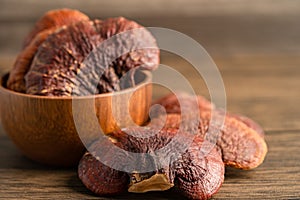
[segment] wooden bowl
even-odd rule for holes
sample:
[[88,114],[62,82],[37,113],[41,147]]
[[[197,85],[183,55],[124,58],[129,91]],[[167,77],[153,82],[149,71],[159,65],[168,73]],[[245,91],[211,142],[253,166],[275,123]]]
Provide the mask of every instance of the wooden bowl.
[[[99,134],[99,124],[104,133],[108,133],[128,125],[131,121],[128,115],[128,108],[132,121],[139,125],[143,124],[148,119],[148,112],[151,102],[152,92],[151,77],[151,73],[147,72],[138,72],[135,78],[137,83],[135,87],[129,88],[118,92],[101,94],[97,95],[80,97],[50,97],[24,94],[12,91],[6,88],[6,82],[9,74],[3,76],[1,80],[0,93],[1,97],[0,102],[0,117],[4,129],[16,145],[26,156],[35,161],[45,164],[57,166],[73,166],[77,164],[84,152],[85,148],[82,142],[82,132],[86,132],[85,139],[89,137],[91,140]],[[121,119],[120,123],[116,118]],[[79,131],[81,135],[78,135]]]

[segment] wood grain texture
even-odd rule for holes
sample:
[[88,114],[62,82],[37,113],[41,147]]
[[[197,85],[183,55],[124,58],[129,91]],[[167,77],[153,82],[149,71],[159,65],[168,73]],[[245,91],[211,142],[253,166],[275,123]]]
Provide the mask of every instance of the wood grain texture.
[[[233,55],[229,57],[225,56],[215,57],[215,61],[218,65],[222,74],[227,92],[227,101],[229,110],[248,115],[260,123],[267,131],[267,142],[269,150],[265,162],[257,169],[249,171],[241,171],[227,168],[225,182],[220,191],[212,199],[298,199],[300,195],[300,154],[299,150],[300,142],[300,111],[298,105],[300,94],[296,92],[300,84],[299,73],[299,67],[300,61],[298,57],[285,55]],[[22,156],[6,136],[1,136],[0,141],[0,186],[0,196],[6,199],[18,199],[22,198],[33,199],[45,198],[84,199],[107,199],[97,197],[90,193],[77,178],[76,169],[54,169],[36,164]],[[202,80],[197,77],[189,64],[180,58],[168,55],[164,55],[161,62],[172,66],[189,78],[198,92],[208,96],[206,88]],[[161,192],[163,193],[154,192],[141,195],[125,194],[114,199],[179,199],[183,198],[173,191]],[[154,94],[155,98],[164,94],[166,90],[154,87]],[[5,61],[0,59],[0,63],[10,63],[9,59]]]
[[[21,1],[17,0],[0,0],[0,19],[9,21],[16,20],[34,20],[48,9],[52,9],[64,7],[68,7],[76,9],[80,9],[85,12],[89,12],[93,16],[108,16],[119,15],[131,17],[142,16],[151,16],[156,15],[163,16],[167,16],[171,15],[176,16],[189,16],[214,15],[251,15],[275,15],[298,14],[300,10],[299,1],[271,0],[254,0],[250,1],[240,0],[232,0],[228,1],[220,0],[177,0],[171,3],[164,0],[155,0],[149,1],[131,0],[123,1],[121,0],[107,1],[89,0],[89,2],[85,2],[80,0],[67,0],[63,1],[57,0],[48,1],[30,0],[25,0]],[[33,10],[36,12],[31,12]]]
[[[144,26],[153,27],[161,27],[173,29],[188,35],[199,42],[210,54],[215,55],[229,56],[233,54],[258,54],[262,55],[277,54],[295,54],[299,55],[300,47],[300,38],[297,34],[300,32],[299,11],[298,15],[287,14],[283,16],[263,15],[224,15],[201,15],[193,17],[169,16],[161,16],[157,15],[151,16],[147,16],[141,15],[133,17],[123,15],[128,18],[135,20]],[[29,31],[33,27],[34,23],[42,14],[31,20],[17,20],[10,22],[0,21],[0,53],[15,54],[19,51],[24,38]],[[90,16],[94,18],[104,19],[108,16],[102,16],[99,12],[99,16]],[[122,14],[113,14],[108,17],[114,17],[119,16]]]
[[[266,138],[269,148],[269,152],[265,161],[261,166],[254,170],[244,171],[226,168],[225,181],[219,192],[212,199],[298,199],[300,195],[300,173],[299,162],[300,158],[299,147],[299,131],[281,132],[282,131],[272,132],[267,132]],[[58,169],[50,168],[36,164],[20,155],[20,154],[9,140],[5,137],[1,137],[0,140],[0,173],[1,177],[0,182],[0,190],[1,198],[8,199],[36,199],[40,198],[49,199],[47,198],[55,199],[59,198],[68,199],[107,199],[103,197],[96,197],[83,186],[77,176],[76,169]],[[109,199],[180,199],[184,198],[174,191],[167,191],[165,192],[154,192],[143,194],[124,194],[114,198]]]

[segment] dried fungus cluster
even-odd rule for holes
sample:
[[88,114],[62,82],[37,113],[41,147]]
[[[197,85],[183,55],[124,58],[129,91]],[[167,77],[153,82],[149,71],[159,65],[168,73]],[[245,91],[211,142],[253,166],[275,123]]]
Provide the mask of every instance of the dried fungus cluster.
[[[83,183],[91,190],[99,195],[107,195],[118,194],[126,191],[140,193],[151,191],[155,191],[168,190],[174,186],[185,196],[192,199],[206,199],[213,195],[220,187],[224,180],[224,165],[222,160],[221,153],[216,147],[206,155],[201,155],[200,148],[203,142],[202,137],[196,136],[184,152],[172,162],[167,163],[166,165],[154,171],[148,172],[142,172],[135,170],[129,173],[110,168],[97,159],[97,141],[90,149],[92,153],[86,153],[80,162],[78,170],[79,176]],[[171,143],[176,135],[180,133],[182,139],[189,136],[185,132],[178,133],[176,129],[165,129],[159,130],[154,128],[144,127],[128,128],[122,131],[114,132],[111,136],[118,141],[114,144],[128,153],[121,155],[116,154],[109,146],[105,148],[102,146],[107,152],[115,162],[119,162],[124,169],[128,166],[142,166],[155,168],[157,161],[154,156],[155,152],[165,147]],[[172,148],[165,151],[165,156],[171,158],[173,155]],[[137,159],[132,157],[128,152],[141,153]],[[141,137],[149,134],[154,135],[146,138]],[[181,143],[177,141],[173,145],[177,146]],[[134,132],[135,136],[129,135]]]
[[[127,128],[110,134],[114,141],[106,147],[101,147],[111,158],[114,162],[118,162],[125,169],[129,164],[137,167],[130,172],[125,172],[118,169],[114,169],[103,164],[97,153],[99,144],[95,142],[81,160],[78,169],[79,177],[86,186],[88,188],[99,195],[109,195],[118,194],[126,191],[139,193],[148,191],[167,190],[174,187],[185,196],[190,199],[208,199],[219,190],[224,180],[224,167],[227,166],[245,170],[252,169],[260,165],[263,161],[267,152],[267,147],[264,138],[263,129],[254,121],[244,116],[235,114],[224,114],[224,123],[221,129],[214,126],[215,123],[210,123],[212,113],[218,116],[223,114],[212,104],[202,96],[192,96],[181,93],[178,96],[180,100],[180,105],[175,94],[170,94],[153,103],[162,105],[166,111],[166,115],[162,115],[159,111],[147,126],[143,127]],[[209,129],[221,130],[215,142],[209,138]],[[139,166],[156,166],[155,170],[147,173],[139,171]],[[131,153],[117,154],[110,145],[114,145],[119,148]],[[206,152],[202,149],[205,139],[211,146],[210,150]],[[179,155],[178,157],[174,156],[180,147],[186,144],[188,144]],[[197,109],[201,112],[199,117],[191,114]],[[136,153],[140,153],[141,157],[133,158],[131,152]],[[157,165],[162,160],[165,165]],[[186,110],[188,114],[181,113],[182,110]],[[162,149],[165,154],[158,154]],[[158,162],[157,157],[163,158],[159,161]],[[194,108],[195,104],[199,108]]]
[[[145,29],[140,25],[133,21],[128,20],[122,17],[103,20],[92,20],[87,16],[79,11],[66,9],[48,11],[36,24],[34,28],[25,39],[23,49],[16,60],[7,82],[7,87],[13,90],[29,94],[51,96],[79,96],[110,92],[121,90],[123,85],[131,85],[127,83],[122,84],[120,79],[128,72],[134,78],[134,70],[139,69],[153,70],[158,66],[159,60],[159,52],[154,37]],[[120,33],[124,33],[126,35],[116,36]],[[129,81],[134,81],[132,77]]]

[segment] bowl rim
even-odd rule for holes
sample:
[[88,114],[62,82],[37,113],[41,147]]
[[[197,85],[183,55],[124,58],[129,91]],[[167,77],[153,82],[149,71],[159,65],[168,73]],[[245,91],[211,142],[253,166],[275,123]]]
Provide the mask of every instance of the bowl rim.
[[4,86],[4,79],[10,74],[8,73],[3,74],[0,78],[0,92],[2,91],[6,93],[8,93],[26,98],[46,99],[61,100],[69,100],[84,99],[101,98],[114,96],[118,95],[122,95],[126,93],[131,93],[145,85],[150,84],[152,79],[152,74],[150,71],[146,70],[138,70],[138,72],[140,72],[145,75],[145,79],[140,82],[133,87],[131,87],[118,91],[93,95],[79,96],[45,96],[37,95],[22,93],[11,90]]

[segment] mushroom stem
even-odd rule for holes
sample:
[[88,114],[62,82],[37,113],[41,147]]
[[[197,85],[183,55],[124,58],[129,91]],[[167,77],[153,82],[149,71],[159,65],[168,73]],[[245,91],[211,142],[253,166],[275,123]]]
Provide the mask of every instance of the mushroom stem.
[[[134,172],[131,176],[131,181],[130,185],[128,189],[128,192],[138,193],[142,193],[150,191],[162,191],[167,190],[174,186],[174,184],[170,182],[166,174],[159,174],[157,173],[145,179],[145,176],[141,177],[141,174],[135,173]],[[136,180],[141,180],[140,182],[136,182]]]

